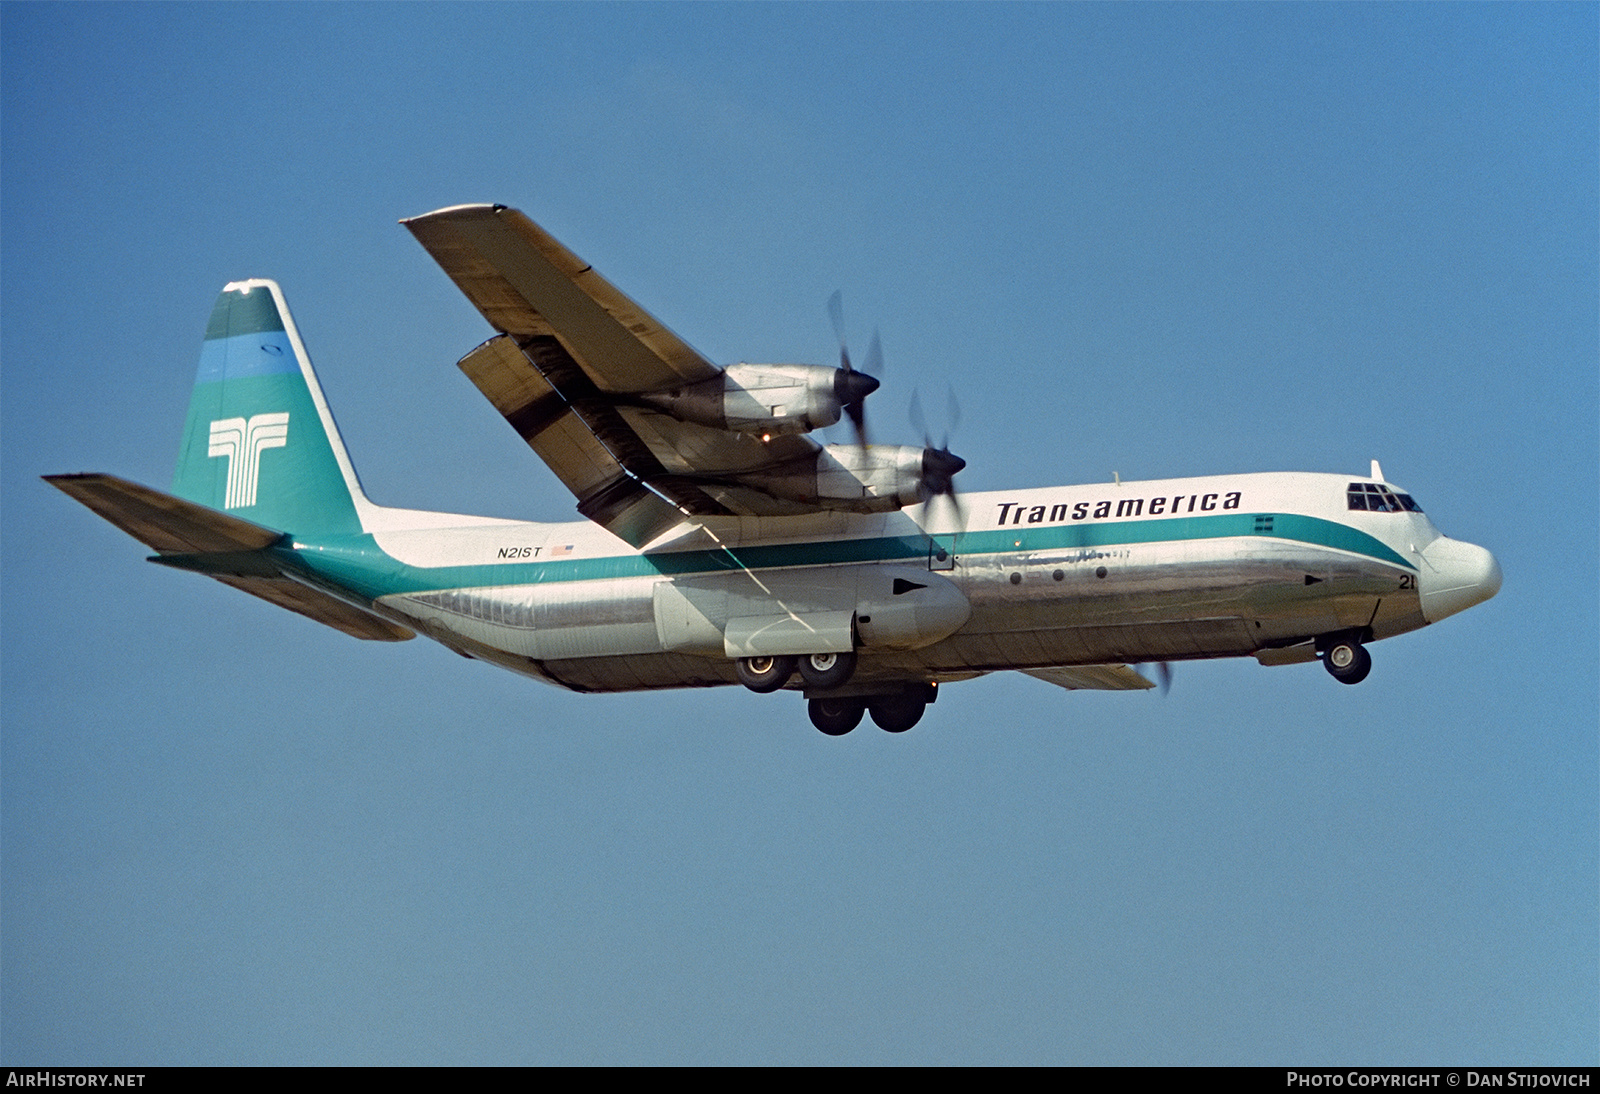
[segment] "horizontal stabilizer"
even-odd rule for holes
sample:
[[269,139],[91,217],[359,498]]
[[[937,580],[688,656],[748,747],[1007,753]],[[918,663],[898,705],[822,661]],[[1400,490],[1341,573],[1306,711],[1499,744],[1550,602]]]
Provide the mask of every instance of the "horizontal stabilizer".
[[288,538],[281,533],[106,473],[45,476],[45,480],[159,553],[152,561],[209,575],[229,585],[358,638],[399,642],[414,637],[414,632],[287,576],[266,549]]
[[1022,670],[1025,674],[1069,690],[1144,690],[1155,688],[1155,684],[1125,664],[1090,665]]
[[360,639],[380,641],[404,641],[415,637],[415,632],[320,591],[287,578],[236,577],[216,575],[219,581]]
[[189,554],[261,550],[283,539],[283,534],[112,475],[92,473],[44,476],[46,480],[119,528],[159,552]]

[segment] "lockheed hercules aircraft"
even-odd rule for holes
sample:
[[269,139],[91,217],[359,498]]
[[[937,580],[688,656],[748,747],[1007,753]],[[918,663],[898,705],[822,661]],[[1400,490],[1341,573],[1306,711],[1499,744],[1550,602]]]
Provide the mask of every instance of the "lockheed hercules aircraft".
[[[581,692],[743,685],[757,692],[800,691],[818,730],[843,735],[865,715],[893,733],[915,726],[941,685],[1013,669],[1067,689],[1143,690],[1156,685],[1133,666],[1246,655],[1272,666],[1320,660],[1337,681],[1354,685],[1370,672],[1369,643],[1426,626],[1496,595],[1502,572],[1488,550],[1442,536],[1407,492],[1386,482],[1376,460],[1369,475],[1265,473],[956,495],[954,480],[966,462],[945,447],[868,444],[864,406],[879,381],[852,365],[840,328],[841,365],[741,363],[720,367],[707,360],[520,212],[500,205],[461,205],[402,221],[497,332],[459,361],[462,370],[577,498],[581,523],[538,523],[380,507],[364,495],[278,284],[263,279],[228,283],[210,315],[171,494],[102,473],[50,476],[47,480],[158,552],[150,561],[206,575],[362,639],[397,641],[422,633],[458,652]],[[807,435],[849,417],[856,443],[823,446]]]

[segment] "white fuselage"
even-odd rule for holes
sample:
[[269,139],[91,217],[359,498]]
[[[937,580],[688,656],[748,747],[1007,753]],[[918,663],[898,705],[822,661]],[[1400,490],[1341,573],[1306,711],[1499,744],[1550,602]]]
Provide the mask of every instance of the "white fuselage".
[[1334,633],[1359,633],[1367,642],[1413,630],[1493,595],[1500,573],[1488,551],[1443,538],[1421,511],[1354,511],[1346,491],[1370,479],[1310,473],[1268,473],[963,495],[960,515],[938,504],[890,513],[703,519],[637,551],[588,522],[553,524],[464,519],[455,527],[435,513],[420,528],[393,509],[370,530],[369,547],[296,544],[311,579],[347,596],[353,587],[373,607],[467,654],[579,690],[612,691],[734,683],[735,656],[857,649],[856,682],[962,679],[992,670],[1255,655],[1268,664],[1313,659],[1312,639]]

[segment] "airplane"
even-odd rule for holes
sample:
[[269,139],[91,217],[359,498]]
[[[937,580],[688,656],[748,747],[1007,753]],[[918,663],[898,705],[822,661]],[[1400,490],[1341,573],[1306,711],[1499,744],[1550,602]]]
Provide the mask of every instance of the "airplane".
[[[545,523],[378,507],[363,492],[279,285],[267,279],[228,283],[211,311],[170,493],[106,474],[51,475],[46,480],[156,551],[150,562],[203,574],[361,639],[398,642],[422,633],[461,654],[582,693],[741,685],[759,693],[800,692],[816,729],[837,737],[870,718],[890,733],[912,729],[944,684],[1015,670],[1066,689],[1151,690],[1173,661],[1250,656],[1267,667],[1320,661],[1338,682],[1358,684],[1372,668],[1368,644],[1435,623],[1497,594],[1503,575],[1489,550],[1441,535],[1408,492],[1387,482],[1376,459],[1367,475],[1260,473],[959,494],[953,481],[966,462],[930,440],[920,447],[868,444],[864,406],[879,380],[852,366],[834,298],[841,364],[712,364],[518,210],[499,205],[457,205],[401,221],[495,330],[458,365],[575,496],[581,522]],[[821,445],[808,434],[850,419],[856,443]],[[864,364],[882,359],[876,338]]]

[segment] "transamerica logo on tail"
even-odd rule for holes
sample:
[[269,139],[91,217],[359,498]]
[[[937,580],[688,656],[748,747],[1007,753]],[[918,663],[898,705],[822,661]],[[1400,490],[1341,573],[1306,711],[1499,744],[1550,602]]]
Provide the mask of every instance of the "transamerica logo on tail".
[[208,456],[213,457],[224,456],[228,458],[228,477],[224,508],[230,509],[255,506],[261,453],[264,449],[286,447],[289,416],[288,411],[254,415],[248,419],[236,418],[213,420],[210,425]]

